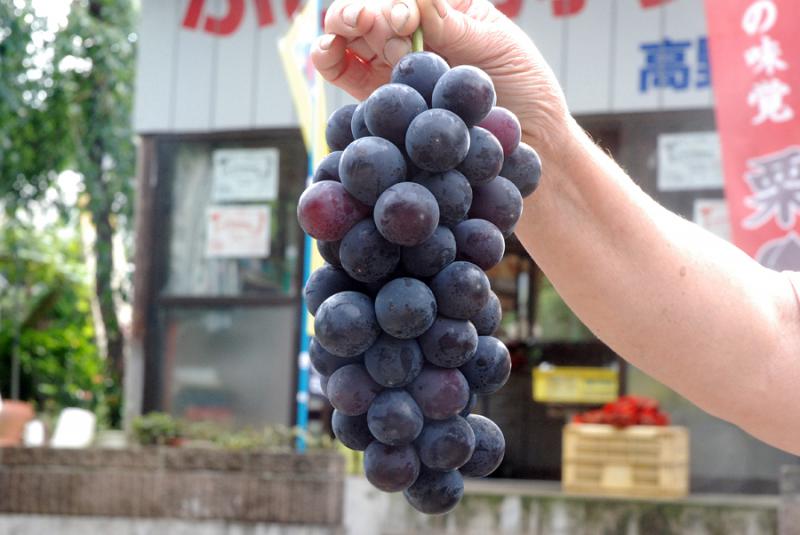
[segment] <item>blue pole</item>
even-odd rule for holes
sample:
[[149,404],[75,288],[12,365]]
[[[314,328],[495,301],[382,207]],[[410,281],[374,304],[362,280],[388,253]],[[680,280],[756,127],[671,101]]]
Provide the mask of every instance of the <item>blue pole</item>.
[[[307,448],[306,433],[308,429],[310,362],[308,351],[310,341],[307,332],[307,321],[306,304],[304,298],[301,303],[300,336],[300,351],[298,357],[298,380],[296,397],[297,409],[296,426],[299,432],[296,438],[295,448],[299,452],[305,452]],[[314,168],[317,131],[317,100],[316,96],[318,77],[315,73],[310,93],[311,103],[311,124],[310,141],[308,149],[308,172],[306,184],[307,188],[311,184]],[[312,241],[310,237],[306,235],[304,241],[303,287],[309,278],[311,269]],[[319,0],[308,0],[311,4],[314,15],[314,36],[318,36],[320,32],[321,4]]]

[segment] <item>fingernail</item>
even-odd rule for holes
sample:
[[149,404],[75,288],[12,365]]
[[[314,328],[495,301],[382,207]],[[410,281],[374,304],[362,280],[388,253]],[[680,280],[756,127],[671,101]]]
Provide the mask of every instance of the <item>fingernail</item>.
[[397,3],[392,8],[390,14],[390,20],[392,28],[397,32],[401,32],[410,16],[410,11],[407,5],[403,3]]
[[351,27],[357,27],[358,18],[364,7],[362,4],[352,4],[344,8],[342,15],[342,19],[345,24]]
[[318,46],[320,50],[328,50],[331,48],[332,44],[336,37],[336,34],[327,34],[320,37],[318,41]]
[[447,0],[433,0],[433,4],[438,13],[441,18],[446,18],[447,16],[449,5],[448,7]]
[[411,43],[409,39],[396,37],[387,41],[384,48],[384,60],[391,65],[395,65],[401,58],[411,52]]

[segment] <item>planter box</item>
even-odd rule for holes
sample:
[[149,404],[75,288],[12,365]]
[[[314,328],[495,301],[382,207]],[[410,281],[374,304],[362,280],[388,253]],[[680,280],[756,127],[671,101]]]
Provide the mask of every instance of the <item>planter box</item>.
[[342,523],[344,473],[342,457],[335,453],[301,455],[292,453],[236,452],[206,449],[163,448],[62,450],[42,448],[7,448],[0,451],[0,513],[169,518],[200,520],[228,520],[271,523],[296,523],[337,526]]
[[689,487],[689,451],[688,430],[681,427],[634,426],[624,429],[618,429],[612,426],[595,424],[569,424],[564,429],[562,486],[567,493],[663,498],[673,498],[687,496]]

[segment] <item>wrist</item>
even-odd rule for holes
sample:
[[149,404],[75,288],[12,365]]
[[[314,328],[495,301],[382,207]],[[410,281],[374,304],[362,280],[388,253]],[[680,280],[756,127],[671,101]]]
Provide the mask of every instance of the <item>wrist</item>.
[[572,116],[567,113],[562,117],[556,120],[522,121],[522,141],[535,149],[541,158],[543,167],[547,167],[551,173],[555,171],[559,175],[569,175],[568,169],[586,158],[589,147],[592,143],[588,136]]

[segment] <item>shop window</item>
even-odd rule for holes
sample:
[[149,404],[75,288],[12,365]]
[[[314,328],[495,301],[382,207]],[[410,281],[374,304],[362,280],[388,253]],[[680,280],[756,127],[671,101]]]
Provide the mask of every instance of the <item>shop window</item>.
[[173,176],[166,283],[162,295],[191,297],[220,296],[296,295],[298,291],[297,271],[300,259],[298,227],[293,219],[302,181],[287,180],[279,149],[267,147],[240,148],[200,143],[178,145],[174,154]]
[[163,409],[180,418],[190,421],[213,421],[225,426],[259,426],[267,422],[287,422],[290,418],[291,409],[290,405],[294,359],[288,358],[295,346],[295,308],[290,305],[274,307],[235,307],[225,308],[171,309],[162,313],[163,361]]

